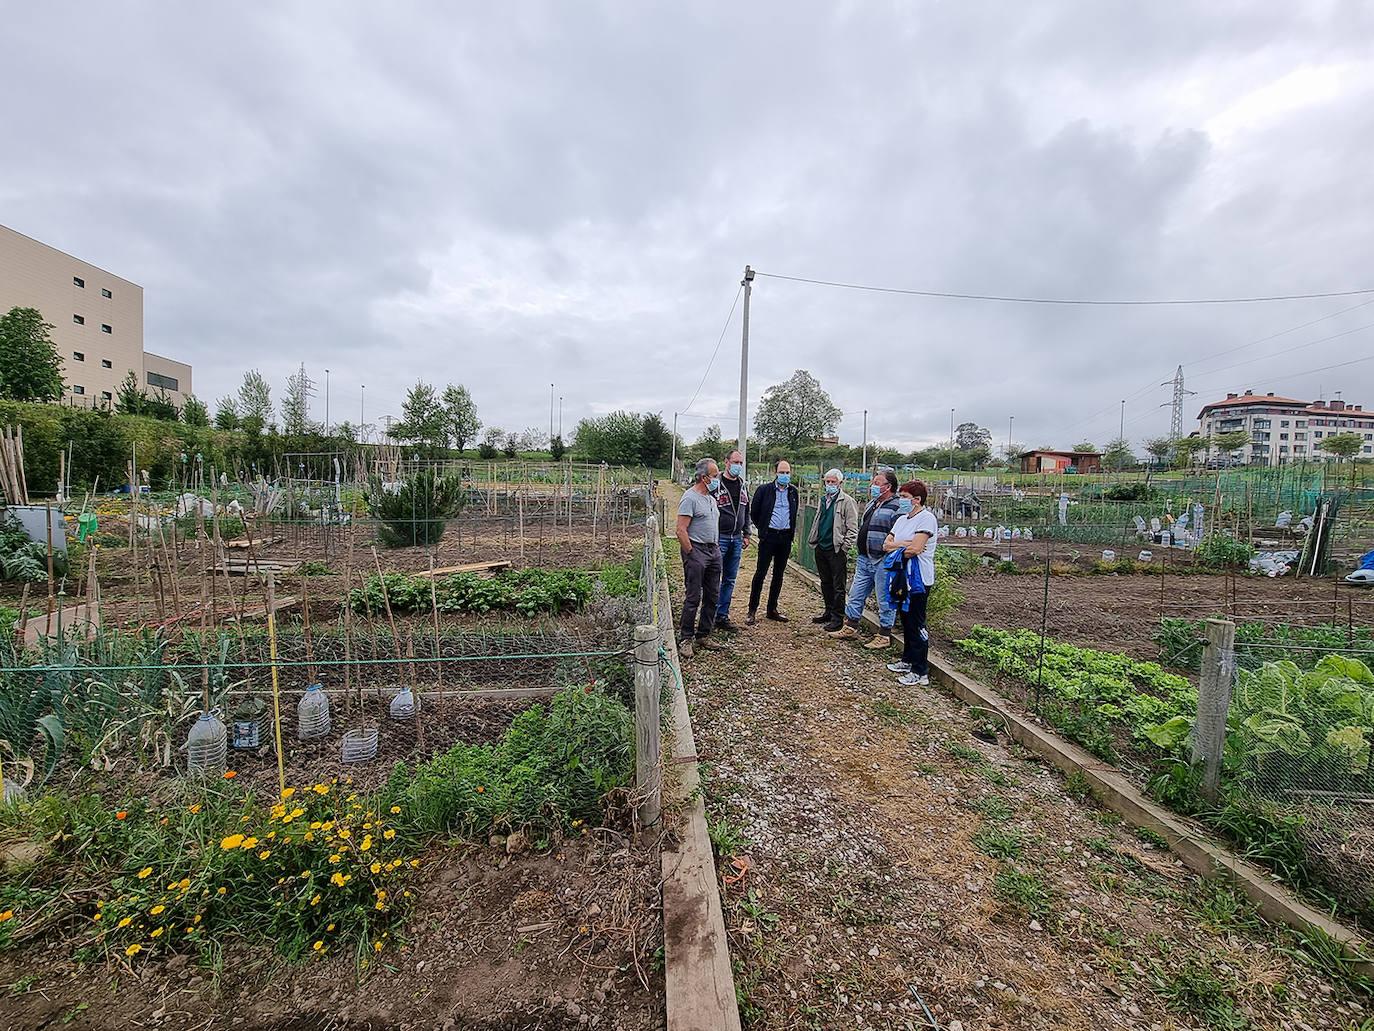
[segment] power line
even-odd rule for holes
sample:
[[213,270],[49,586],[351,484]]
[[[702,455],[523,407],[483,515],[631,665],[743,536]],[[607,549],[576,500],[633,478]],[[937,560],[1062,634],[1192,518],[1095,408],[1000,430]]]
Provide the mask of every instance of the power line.
[[1233,304],[1330,298],[1374,294],[1374,287],[1341,291],[1298,294],[1224,298],[1164,299],[1096,299],[1046,298],[979,294],[886,287],[848,283],[769,273],[755,270],[755,275],[782,280],[847,289],[937,298],[1048,305],[1102,306],[1165,306]]
[[731,321],[740,296],[743,290],[743,282],[738,289],[717,343],[700,382],[687,406],[677,414],[681,415],[688,411],[697,398],[708,376],[715,358],[720,348]]
[[1192,358],[1186,363],[1191,367],[1234,352],[1240,350],[1263,343],[1302,329],[1308,328],[1318,323],[1369,305],[1374,303],[1374,298],[1339,310],[1310,321],[1234,347],[1199,358]]

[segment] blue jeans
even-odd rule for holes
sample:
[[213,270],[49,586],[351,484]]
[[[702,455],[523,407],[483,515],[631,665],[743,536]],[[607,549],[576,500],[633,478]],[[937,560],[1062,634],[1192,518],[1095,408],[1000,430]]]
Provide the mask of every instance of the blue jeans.
[[716,615],[717,621],[728,617],[734,588],[743,551],[743,539],[741,535],[719,537],[719,544],[722,561],[722,571]]
[[884,629],[891,629],[895,621],[895,612],[888,595],[886,571],[883,567],[883,560],[871,558],[861,552],[857,557],[845,614],[849,621],[856,625],[862,615],[864,605],[869,595],[876,590],[880,625]]

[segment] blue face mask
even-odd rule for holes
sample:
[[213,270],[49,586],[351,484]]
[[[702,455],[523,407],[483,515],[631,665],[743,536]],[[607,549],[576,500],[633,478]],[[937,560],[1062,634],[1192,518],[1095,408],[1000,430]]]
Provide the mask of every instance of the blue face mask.
[[879,484],[875,483],[870,486],[870,494],[873,499],[877,499],[883,494],[883,487]]
[[733,463],[729,465],[729,472],[732,477],[738,478],[743,475],[744,468],[742,464],[738,463]]
[[827,483],[825,486],[825,492],[829,495],[834,495],[838,493],[840,487],[836,484]]
[[708,484],[708,489],[712,494],[718,491],[720,487],[720,481],[719,477],[713,477]]
[[779,486],[785,487],[789,485],[791,480],[790,473],[779,473],[777,476],[777,482]]
[[898,508],[901,513],[909,513],[913,507],[913,503],[911,499],[906,497],[898,497]]

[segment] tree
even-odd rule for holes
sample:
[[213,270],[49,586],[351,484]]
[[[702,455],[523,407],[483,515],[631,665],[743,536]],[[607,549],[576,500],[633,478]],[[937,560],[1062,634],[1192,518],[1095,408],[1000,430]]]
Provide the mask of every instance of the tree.
[[721,427],[717,424],[711,424],[706,427],[699,438],[692,444],[680,450],[678,458],[685,463],[694,462],[704,457],[714,458],[719,462],[725,458]]
[[973,451],[980,448],[986,449],[987,453],[991,452],[992,434],[988,429],[980,427],[975,422],[964,422],[957,427],[955,433],[955,445],[958,450]]
[[1330,436],[1319,442],[1318,446],[1323,450],[1351,462],[1351,489],[1354,490],[1355,482],[1355,468],[1354,458],[1359,452],[1363,445],[1363,437],[1360,433],[1352,432],[1347,432]]
[[455,448],[460,451],[464,450],[469,442],[475,438],[481,426],[476,407],[468,391],[464,386],[449,384],[444,389],[441,400],[447,438],[452,440]]
[[795,452],[816,447],[816,439],[833,435],[842,414],[816,378],[805,370],[796,370],[789,379],[766,389],[754,419],[754,432],[771,453]]
[[639,452],[639,460],[646,466],[652,468],[661,466],[670,458],[672,439],[667,426],[659,413],[651,413],[643,419]]
[[1145,443],[1145,448],[1158,465],[1167,465],[1176,448],[1176,441],[1168,437],[1149,438]]
[[491,426],[488,427],[478,448],[479,457],[489,461],[495,459],[498,453],[498,448],[505,433],[500,427]]
[[115,391],[115,411],[120,414],[127,415],[141,415],[145,413],[147,397],[140,388],[138,378],[133,370],[129,370]]
[[1217,434],[1213,439],[1213,443],[1220,453],[1230,458],[1235,452],[1250,442],[1250,437],[1247,431],[1242,429]]
[[180,411],[165,389],[159,388],[158,394],[150,397],[145,394],[143,400],[143,414],[162,421],[177,422],[180,418]]
[[48,402],[61,399],[65,388],[62,372],[62,359],[47,333],[54,327],[44,321],[37,309],[15,306],[0,318],[0,397],[22,401]]
[[238,406],[241,428],[251,436],[258,436],[273,419],[273,410],[270,387],[259,370],[253,369],[246,372],[238,391]]
[[1072,450],[1077,453],[1095,453],[1097,449],[1093,443],[1088,441],[1084,441],[1078,443],[1073,446]]
[[506,435],[502,444],[502,451],[507,459],[514,459],[518,453],[519,447],[519,437],[513,432]]
[[639,464],[644,419],[636,413],[619,410],[597,418],[585,418],[579,421],[575,430],[574,451],[589,461],[623,465]]
[[1192,465],[1198,452],[1205,452],[1210,446],[1210,438],[1203,436],[1189,436],[1178,439],[1175,443],[1176,464],[1181,468]]
[[1001,449],[1001,453],[1009,465],[1018,465],[1021,454],[1027,449],[1025,445],[1014,442],[1010,442]]
[[391,427],[390,436],[394,439],[410,444],[427,455],[432,455],[445,446],[449,435],[446,412],[433,386],[418,380],[410,389],[402,406],[402,418]]
[[208,408],[205,403],[192,394],[187,396],[182,412],[182,420],[186,425],[199,428],[209,427],[210,423]]
[[240,419],[237,401],[233,396],[219,398],[216,404],[216,410],[214,421],[216,428],[227,431],[231,431],[240,428]]
[[550,442],[550,450],[551,456],[554,461],[560,461],[563,459],[566,449],[564,442],[561,435],[555,435]]
[[284,434],[290,436],[304,436],[309,428],[309,407],[310,399],[315,393],[314,383],[306,371],[304,363],[300,363],[298,372],[288,377],[286,390],[282,402],[282,421]]
[[1129,441],[1123,438],[1118,438],[1109,442],[1105,450],[1102,454],[1102,462],[1104,467],[1119,470],[1138,464],[1137,459],[1132,450]]

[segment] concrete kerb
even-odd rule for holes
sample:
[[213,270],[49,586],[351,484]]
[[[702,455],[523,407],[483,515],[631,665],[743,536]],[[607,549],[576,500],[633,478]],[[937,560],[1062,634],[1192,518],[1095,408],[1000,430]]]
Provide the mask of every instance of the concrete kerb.
[[680,679],[673,687],[671,708],[672,726],[668,760],[678,769],[678,776],[664,778],[665,809],[671,804],[679,805],[683,820],[678,841],[665,836],[662,857],[666,1011],[668,1031],[739,1031],[741,1025],[715,864],[704,809],[696,747],[686,697],[685,676],[677,648],[666,568],[660,580],[660,627],[664,630],[663,646]]
[[[1004,721],[1012,738],[1066,773],[1076,772],[1084,777],[1096,799],[1132,826],[1159,833],[1187,867],[1205,878],[1225,878],[1241,889],[1266,919],[1292,927],[1300,932],[1319,931],[1338,941],[1361,975],[1374,978],[1374,961],[1369,956],[1365,937],[1310,906],[1271,879],[1269,875],[1198,832],[1197,828],[1143,796],[1133,782],[1117,769],[1106,765],[1083,749],[1019,715],[995,691],[956,670],[948,659],[932,649],[929,656],[931,680],[967,704],[995,711]],[[803,582],[819,591],[818,577],[791,562],[788,567]],[[879,626],[876,618],[866,610],[860,620],[875,630]],[[900,630],[891,631],[894,641],[902,642]]]

